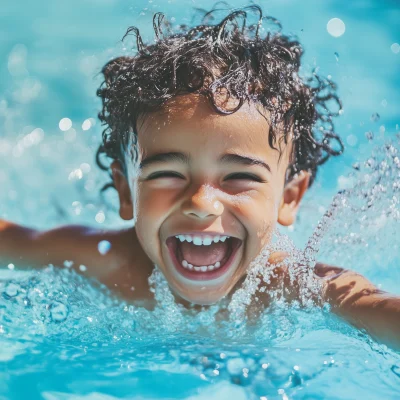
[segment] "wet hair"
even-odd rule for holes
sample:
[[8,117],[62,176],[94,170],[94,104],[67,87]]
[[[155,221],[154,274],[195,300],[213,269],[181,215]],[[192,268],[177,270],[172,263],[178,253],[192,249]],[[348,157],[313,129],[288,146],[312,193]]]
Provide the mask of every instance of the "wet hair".
[[[224,115],[234,113],[246,102],[252,102],[269,112],[261,114],[269,121],[269,145],[277,151],[282,140],[287,144],[290,139],[294,143],[292,156],[287,176],[289,180],[299,171],[305,170],[311,173],[311,183],[315,178],[318,167],[329,159],[342,153],[343,145],[334,128],[333,117],[340,115],[341,103],[336,93],[336,86],[330,79],[322,78],[315,69],[302,79],[299,74],[303,49],[297,40],[281,33],[281,23],[272,17],[264,16],[259,6],[251,5],[228,13],[219,23],[213,24],[216,12],[222,12],[214,6],[210,12],[204,12],[201,25],[190,27],[184,25],[174,26],[168,22],[162,13],[155,14],[153,20],[156,43],[144,44],[138,29],[134,26],[128,29],[123,40],[129,35],[136,36],[137,52],[132,56],[118,57],[108,62],[102,69],[104,80],[97,93],[103,102],[99,118],[105,127],[96,160],[102,170],[110,170],[102,155],[121,162],[124,167],[128,143],[133,144],[129,151],[134,162],[138,160],[137,141],[138,119],[162,109],[169,100],[177,96],[193,93],[205,96],[216,113]],[[257,14],[257,20],[254,24],[249,23],[250,16]],[[112,187],[110,182],[104,188]]]

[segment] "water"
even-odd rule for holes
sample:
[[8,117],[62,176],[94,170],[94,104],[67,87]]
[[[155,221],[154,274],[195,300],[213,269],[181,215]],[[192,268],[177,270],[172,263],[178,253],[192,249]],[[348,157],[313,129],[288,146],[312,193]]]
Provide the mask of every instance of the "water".
[[[289,306],[279,295],[269,310],[247,310],[269,278],[272,268],[263,268],[263,279],[256,279],[271,250],[285,249],[294,260],[312,263],[316,256],[330,255],[341,265],[358,265],[362,260],[364,274],[373,276],[373,281],[385,289],[400,294],[398,285],[400,270],[394,261],[400,256],[394,233],[399,229],[400,211],[398,195],[400,188],[400,140],[377,147],[363,164],[357,165],[352,177],[353,186],[337,195],[309,240],[304,252],[300,251],[282,234],[253,264],[247,279],[231,300],[201,310],[187,309],[176,303],[161,273],[156,269],[150,279],[158,304],[152,311],[139,306],[122,302],[105,288],[78,275],[66,265],[62,268],[49,267],[39,272],[24,272],[12,265],[0,272],[0,366],[0,394],[10,398],[30,398],[61,399],[78,398],[111,399],[116,398],[257,399],[270,398],[317,399],[336,398],[340,387],[340,398],[398,398],[400,387],[400,355],[373,341],[368,336],[333,316],[327,307],[318,307],[309,301],[311,291],[318,293],[318,285],[314,286],[307,268],[303,268],[304,280],[300,280],[302,305]],[[379,236],[381,243],[373,243]],[[380,256],[386,250],[385,260]],[[250,316],[258,312],[256,319]],[[229,316],[222,319],[221,313]]]
[[0,304],[1,348],[0,393],[7,398],[106,398],[194,398],[198,399],[259,398],[338,398],[334,394],[339,384],[343,399],[358,396],[371,398],[371,387],[377,398],[384,393],[387,398],[397,398],[400,382],[400,356],[373,342],[365,335],[331,316],[326,310],[289,308],[284,304],[277,304],[267,313],[263,313],[256,324],[239,327],[236,321],[215,321],[217,307],[194,313],[174,304],[160,276],[153,277],[157,296],[162,302],[153,312],[118,301],[105,289],[88,281],[67,268],[57,269],[51,267],[39,273],[3,273],[0,285]]
[[[249,302],[255,299],[264,282],[255,280],[258,263],[254,263],[254,271],[232,300],[203,310],[186,310],[176,304],[161,275],[156,270],[151,279],[159,304],[153,311],[122,302],[105,288],[72,272],[67,259],[62,268],[49,267],[39,272],[23,272],[18,265],[3,265],[0,269],[0,399],[153,399],[157,398],[204,399],[398,399],[400,395],[400,356],[330,314],[328,308],[315,307],[310,299],[318,290],[307,270],[302,271],[302,305],[290,307],[277,295],[273,307],[266,311],[256,309],[257,317],[243,322]],[[55,2],[42,1],[22,6],[15,2],[2,5],[0,16],[0,77],[0,216],[40,228],[47,228],[62,223],[76,223],[97,226],[123,226],[117,215],[114,195],[99,196],[98,191],[107,179],[95,166],[93,156],[99,142],[101,129],[95,118],[100,105],[94,95],[99,79],[95,74],[110,57],[130,50],[117,42],[130,24],[148,25],[153,11],[165,11],[171,16],[190,20],[192,7],[210,8],[212,3],[175,0],[159,4],[155,1],[139,1],[129,4],[115,0]],[[337,125],[346,145],[346,154],[324,166],[305,202],[297,224],[280,233],[279,246],[284,246],[293,259],[302,259],[310,266],[316,259],[357,270],[384,290],[400,295],[400,280],[398,232],[400,215],[399,121],[398,28],[400,9],[395,2],[382,3],[377,1],[331,2],[286,0],[268,2],[265,9],[283,22],[284,30],[298,34],[306,49],[306,65],[319,69],[338,83],[345,110]],[[328,32],[327,25],[334,17],[338,28]],[[108,253],[109,243],[99,243],[99,252]],[[268,280],[270,271],[267,267],[263,280]]]

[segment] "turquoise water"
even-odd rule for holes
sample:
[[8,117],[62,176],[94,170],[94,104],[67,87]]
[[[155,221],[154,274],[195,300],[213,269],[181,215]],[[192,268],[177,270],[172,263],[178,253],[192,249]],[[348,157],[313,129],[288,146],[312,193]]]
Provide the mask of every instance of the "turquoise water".
[[[285,304],[278,304],[258,319],[257,323],[242,327],[234,321],[224,323],[215,321],[213,308],[197,313],[183,310],[173,303],[162,279],[156,280],[156,290],[162,300],[154,312],[121,302],[104,288],[75,274],[67,268],[48,268],[39,272],[22,272],[17,266],[4,265],[0,270],[0,399],[154,399],[158,398],[201,399],[398,399],[400,395],[400,356],[330,315],[326,310],[288,308]],[[33,3],[6,2],[0,10],[0,217],[39,228],[46,228],[62,223],[90,224],[94,226],[123,226],[115,211],[115,196],[111,193],[102,198],[98,193],[106,178],[94,165],[94,153],[99,143],[101,129],[95,118],[100,106],[95,94],[100,78],[97,74],[103,64],[112,57],[127,51],[119,41],[129,25],[139,25],[148,40],[152,40],[150,25],[152,13],[161,10],[181,23],[191,19],[193,7],[211,8],[211,1],[146,1],[124,2],[116,0],[40,1]],[[276,0],[261,3],[265,11],[281,20],[285,31],[297,34],[306,49],[305,60],[309,67],[319,66],[321,71],[337,82],[345,110],[337,125],[346,146],[346,154],[324,166],[304,205],[297,224],[285,231],[299,247],[303,247],[339,189],[348,189],[345,199],[318,245],[318,259],[357,270],[385,290],[400,294],[400,277],[398,236],[400,216],[399,176],[400,71],[400,28],[400,7],[397,1],[319,1]],[[326,28],[331,18],[340,18],[345,24],[345,34],[334,38]],[[233,0],[232,6],[243,5]]]

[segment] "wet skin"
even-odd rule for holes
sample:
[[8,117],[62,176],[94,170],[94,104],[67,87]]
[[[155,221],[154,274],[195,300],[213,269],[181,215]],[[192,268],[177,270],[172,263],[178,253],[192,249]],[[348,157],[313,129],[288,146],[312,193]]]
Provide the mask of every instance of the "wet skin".
[[[250,263],[270,240],[276,224],[290,225],[294,220],[298,205],[308,185],[308,174],[304,173],[285,186],[285,176],[289,162],[291,146],[282,145],[280,150],[271,148],[268,142],[269,125],[253,104],[246,104],[236,113],[224,116],[215,113],[206,98],[193,96],[184,96],[169,103],[163,112],[152,114],[146,118],[138,133],[141,166],[136,177],[134,171],[126,178],[121,172],[117,163],[113,165],[114,177],[121,202],[121,216],[126,219],[134,218],[134,210],[132,198],[136,198],[136,233],[141,246],[150,259],[161,269],[173,291],[185,300],[198,304],[211,304],[226,296],[245,274]],[[167,239],[183,233],[196,235],[219,234],[237,238],[241,243],[225,273],[215,279],[189,279],[177,270],[167,244]],[[133,194],[130,189],[136,187]]]
[[[124,175],[122,166],[117,161],[112,164],[114,182],[119,194],[121,218],[128,220],[133,219],[135,210],[136,226],[128,229],[111,231],[78,226],[66,226],[43,232],[0,220],[0,261],[5,265],[11,262],[17,265],[42,266],[51,263],[62,267],[65,260],[71,260],[77,271],[96,278],[126,299],[145,302],[144,306],[155,304],[147,281],[156,264],[162,270],[178,301],[184,304],[210,304],[233,292],[244,278],[250,263],[270,240],[276,224],[289,225],[294,223],[299,204],[308,186],[309,176],[304,172],[285,184],[285,175],[290,159],[291,145],[282,145],[279,152],[268,145],[268,124],[253,105],[246,105],[233,115],[224,116],[216,114],[205,100],[191,96],[182,96],[169,103],[164,112],[149,114],[140,127],[138,137],[142,167],[136,172],[127,162],[128,176]],[[400,350],[400,298],[381,291],[365,278],[355,272],[318,263],[314,271],[323,284],[323,300],[330,302],[333,311],[356,326],[367,330],[374,338]],[[241,244],[230,266],[218,279],[198,280],[186,279],[176,268],[166,245],[168,239],[177,234],[186,233],[202,234],[211,233],[237,237]],[[258,294],[262,304],[268,306],[268,292],[281,282],[290,287],[289,300],[298,298],[297,284],[290,281],[286,268],[277,265],[274,278],[263,296]],[[98,243],[103,240],[111,242],[111,250],[105,255],[98,253]],[[270,258],[272,263],[281,261],[286,255],[276,253]],[[79,270],[81,263],[87,267],[84,273]]]

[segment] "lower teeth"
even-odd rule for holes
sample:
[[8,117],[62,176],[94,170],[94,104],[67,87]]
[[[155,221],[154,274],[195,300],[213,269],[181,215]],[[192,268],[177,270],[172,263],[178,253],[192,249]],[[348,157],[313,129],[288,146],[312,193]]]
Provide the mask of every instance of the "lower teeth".
[[216,262],[214,265],[206,266],[194,266],[186,261],[187,260],[183,260],[182,263],[181,263],[184,268],[189,270],[193,270],[197,272],[203,272],[212,271],[216,269],[220,268],[221,264],[220,262]]

